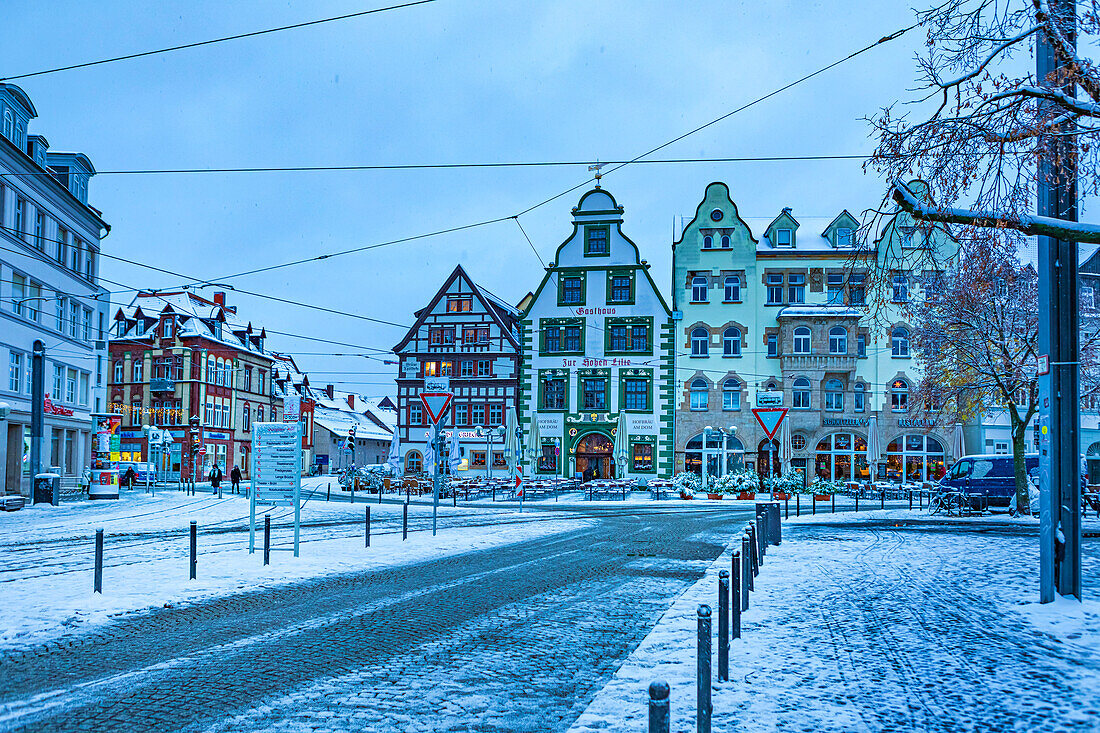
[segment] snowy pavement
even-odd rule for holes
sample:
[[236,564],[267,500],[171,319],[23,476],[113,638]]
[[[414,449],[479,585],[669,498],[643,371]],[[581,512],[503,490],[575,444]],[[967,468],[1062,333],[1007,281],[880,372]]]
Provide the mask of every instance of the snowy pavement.
[[0,655],[0,730],[271,730],[498,731],[565,730],[670,605],[717,558],[735,525],[749,515],[745,508],[725,507],[636,507],[628,511],[601,511],[588,519],[568,519],[562,512],[542,512],[534,527],[579,521],[581,528],[439,559],[275,584],[115,619],[89,633],[29,648],[19,655]]
[[[806,517],[784,523],[783,545],[769,549],[743,622],[743,638],[731,644],[729,682],[713,683],[714,731],[1094,731],[1100,728],[1100,601],[1064,601],[1048,606],[1037,605],[1037,525],[1031,520],[930,518],[917,512],[887,511]],[[656,679],[669,682],[674,731],[695,731],[696,609],[701,602],[716,606],[718,571],[729,566],[729,553],[716,561],[701,580],[681,596],[571,727],[572,733],[645,729],[648,684]],[[1100,524],[1090,519],[1085,527],[1084,585],[1088,594],[1100,585]]]
[[[368,505],[315,501],[303,505],[300,558],[292,557],[293,511],[287,507],[258,507],[257,554],[248,554],[248,501],[239,495],[224,494],[222,499],[206,495],[189,496],[176,490],[147,494],[141,489],[124,493],[118,502],[81,502],[53,507],[41,505],[0,516],[0,652],[86,631],[124,613],[178,605],[216,596],[326,575],[390,567],[547,536],[585,526],[585,520],[504,509],[440,506],[438,538],[431,538],[431,507],[420,504],[409,506],[409,540],[401,542],[402,505],[394,503]],[[103,594],[92,593],[95,529],[105,529]],[[273,549],[271,566],[262,566],[262,514],[272,514]],[[198,522],[197,581],[188,580],[189,521]],[[365,549],[365,507],[371,508],[371,549]]]

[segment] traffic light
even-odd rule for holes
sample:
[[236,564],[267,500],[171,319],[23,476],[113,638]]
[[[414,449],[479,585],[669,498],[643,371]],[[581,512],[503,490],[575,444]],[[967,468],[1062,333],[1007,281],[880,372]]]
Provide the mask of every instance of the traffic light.
[[194,435],[191,437],[190,452],[192,456],[193,456],[198,454],[201,446],[198,436]]
[[354,442],[356,431],[356,426],[352,425],[345,441],[344,449],[347,451],[354,451]]

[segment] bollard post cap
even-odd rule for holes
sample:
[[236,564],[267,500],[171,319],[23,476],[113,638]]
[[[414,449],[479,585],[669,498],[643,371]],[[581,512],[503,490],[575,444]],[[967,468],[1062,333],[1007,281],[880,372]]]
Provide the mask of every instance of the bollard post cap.
[[730,574],[728,570],[724,569],[720,571],[719,576],[721,578],[728,578]]
[[711,609],[709,605],[705,604],[701,604],[698,608],[697,614],[701,618],[711,617]]
[[657,701],[666,700],[669,698],[670,688],[667,682],[661,681],[653,681],[649,687],[649,695],[651,700]]

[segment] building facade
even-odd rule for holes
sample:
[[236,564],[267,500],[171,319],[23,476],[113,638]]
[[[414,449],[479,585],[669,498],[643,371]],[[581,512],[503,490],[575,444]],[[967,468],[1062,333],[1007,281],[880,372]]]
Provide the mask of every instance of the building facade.
[[419,397],[426,377],[448,377],[454,397],[443,423],[447,435],[457,434],[464,460],[458,471],[468,476],[485,475],[495,470],[499,473],[505,465],[502,439],[487,439],[487,433],[504,425],[508,410],[517,404],[519,346],[518,309],[478,286],[460,265],[450,275],[428,304],[415,314],[417,320],[393,350],[399,360],[399,374],[397,378],[397,425],[405,473],[416,473],[423,470],[423,460],[430,423]]
[[[673,305],[679,319],[676,334],[676,471],[689,470],[713,480],[743,464],[764,474],[781,472],[779,435],[770,440],[752,412],[753,407],[785,407],[791,433],[792,467],[804,469],[808,479],[856,480],[869,478],[874,463],[878,479],[919,481],[938,478],[951,460],[951,433],[912,403],[919,380],[911,344],[912,328],[901,317],[910,298],[919,297],[922,273],[907,269],[904,263],[921,259],[910,254],[939,243],[922,239],[905,213],[896,213],[873,245],[859,245],[855,236],[859,223],[847,210],[819,220],[800,217],[790,207],[767,219],[742,218],[724,182],[708,185],[694,216],[673,245]],[[887,267],[891,267],[885,296],[887,317],[870,318],[868,313],[870,269]],[[868,430],[876,422],[880,453],[868,455]]]
[[29,492],[32,346],[38,339],[45,344],[45,374],[44,427],[41,455],[41,470],[53,468],[66,477],[79,476],[90,462],[91,413],[104,410],[106,354],[105,325],[109,302],[99,283],[100,240],[110,231],[100,212],[88,204],[88,182],[96,171],[85,154],[50,151],[46,137],[28,133],[28,125],[38,115],[28,96],[16,85],[0,83],[0,355],[8,369],[0,383],[0,401],[9,405],[12,413],[0,424],[0,492]]
[[[227,305],[224,292],[214,292],[209,300],[193,291],[161,292],[139,292],[128,306],[116,309],[111,328],[109,410],[124,415],[121,437],[122,460],[142,461],[150,458],[142,426],[149,425],[168,429],[174,440],[165,468],[170,478],[203,480],[215,462],[226,474],[237,464],[245,476],[249,476],[252,422],[278,421],[282,411],[281,400],[276,401],[272,378],[274,359],[265,349],[266,331],[240,319],[235,306]],[[206,452],[193,462],[185,446],[187,427],[192,416],[199,417],[201,443]]]
[[[314,446],[315,460],[321,474],[336,473],[350,465],[360,467],[382,464],[387,461],[393,433],[397,428],[397,412],[395,404],[387,397],[373,398],[335,390],[332,384],[318,391],[314,412]],[[350,452],[345,449],[346,439],[352,426],[356,429],[353,448]]]
[[[523,344],[520,423],[528,436],[536,422],[540,441],[534,475],[572,476],[580,473],[583,479],[622,477],[649,478],[670,476],[673,442],[673,325],[671,313],[650,275],[649,266],[634,243],[622,233],[623,211],[611,194],[597,186],[583,195],[572,213],[573,232],[558,248],[536,292],[525,305],[522,323]],[[626,430],[627,461],[617,465],[613,452],[618,430]]]

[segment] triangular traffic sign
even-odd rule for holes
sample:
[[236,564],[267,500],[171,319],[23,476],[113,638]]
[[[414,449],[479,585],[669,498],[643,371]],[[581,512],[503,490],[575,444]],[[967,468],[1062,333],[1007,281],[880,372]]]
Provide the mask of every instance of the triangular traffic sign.
[[432,392],[430,393],[421,393],[420,398],[424,405],[426,411],[433,424],[438,424],[442,419],[450,405],[453,395],[452,393]]
[[769,439],[773,439],[788,411],[788,408],[753,408],[752,411],[758,422]]

